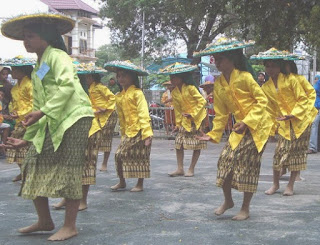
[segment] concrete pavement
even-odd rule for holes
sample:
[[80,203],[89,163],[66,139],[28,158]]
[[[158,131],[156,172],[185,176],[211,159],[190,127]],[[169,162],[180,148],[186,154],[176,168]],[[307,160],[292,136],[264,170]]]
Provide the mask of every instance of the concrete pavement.
[[[105,244],[134,245],[155,244],[212,244],[216,245],[225,244],[274,244],[278,245],[293,244],[315,245],[320,243],[320,153],[308,156],[308,170],[301,172],[306,181],[297,182],[295,186],[295,195],[291,197],[285,197],[281,195],[289,176],[282,178],[280,191],[272,196],[265,195],[263,191],[270,187],[272,179],[272,160],[275,143],[269,143],[263,155],[260,181],[258,191],[254,196],[252,202],[250,219],[240,222],[230,220],[239,211],[243,194],[233,191],[235,207],[218,217],[213,214],[213,209],[219,206],[223,200],[222,189],[215,187],[215,181],[218,157],[225,142],[218,145],[209,143],[207,150],[202,151],[196,170],[196,175],[192,178],[181,177],[171,178],[166,174],[176,168],[174,141],[154,139],[151,154],[152,178],[145,180],[145,191],[140,193],[130,193],[129,191],[111,192],[109,187],[118,181],[114,167],[114,152],[119,143],[119,139],[114,139],[112,153],[109,161],[108,172],[97,172],[97,186],[92,186],[89,192],[89,208],[78,214],[78,220],[79,236],[58,244],[88,244],[92,245]],[[0,245],[45,244],[53,244],[46,241],[52,232],[26,235],[21,235],[17,232],[18,228],[29,225],[36,220],[36,214],[32,202],[21,198],[17,196],[20,185],[10,181],[18,172],[17,165],[9,165],[0,159],[0,182],[1,186],[0,201]],[[52,210],[51,214],[57,227],[55,231],[63,224],[64,210]],[[185,151],[185,166],[189,165],[192,151]],[[127,191],[136,184],[136,180],[130,179],[127,183]],[[98,161],[100,166],[102,159],[101,154]],[[50,205],[58,200],[51,199]]]

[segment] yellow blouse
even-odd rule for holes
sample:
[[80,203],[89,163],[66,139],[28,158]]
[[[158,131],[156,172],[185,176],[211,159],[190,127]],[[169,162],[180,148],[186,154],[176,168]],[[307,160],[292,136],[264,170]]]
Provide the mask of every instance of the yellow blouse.
[[95,112],[101,109],[106,111],[102,113],[96,114],[95,115],[94,119],[93,119],[91,128],[89,132],[89,137],[95,133],[103,128],[107,122],[111,114],[115,109],[115,103],[116,105],[115,96],[106,86],[102,85],[104,84],[94,82],[90,86],[88,92],[89,90],[89,95],[91,102],[94,113]]
[[161,103],[162,103],[167,107],[173,107],[172,102],[166,102],[168,99],[168,90],[166,90],[163,94],[161,98]]
[[[215,82],[214,93],[215,104],[214,102],[215,117],[213,121],[214,128],[206,135],[210,136],[213,142],[219,143],[226,126],[230,114],[231,112],[234,116],[237,122],[243,121],[248,127],[251,133],[257,149],[260,153],[267,141],[273,124],[269,114],[266,110],[268,100],[257,82],[255,81],[250,73],[234,69],[231,74],[229,85],[222,74]],[[245,132],[243,134],[239,134],[232,132],[229,138],[229,142],[233,150],[237,147],[244,136]]]
[[[299,138],[300,136],[309,125],[308,104],[308,100],[306,94],[303,89],[300,83],[293,74],[287,75],[280,73],[277,80],[278,90],[276,88],[271,77],[266,83],[261,86],[268,99],[268,112],[271,114],[273,123],[277,125],[273,127],[273,132],[271,132],[271,136],[274,134],[274,130],[278,127],[278,133],[282,136],[288,140],[290,140],[290,123],[292,126],[296,137]],[[293,115],[294,118],[284,121],[276,121],[276,117],[285,116],[286,115]]]
[[315,118],[318,113],[318,111],[314,106],[316,98],[316,92],[314,88],[306,78],[302,75],[295,75],[298,80],[299,80],[301,85],[303,89],[306,94],[308,101],[308,109],[309,109],[307,114],[309,115],[309,124],[311,125],[313,122]]
[[31,79],[26,76],[22,79],[20,84],[18,83],[13,87],[11,91],[12,99],[12,111],[17,113],[18,117],[16,120],[17,125],[18,124],[22,122],[20,121],[23,121],[25,116],[32,111],[33,107],[32,85]]
[[[181,126],[186,129],[186,131],[190,132],[192,128],[192,120],[198,130],[202,122],[206,116],[206,108],[205,110],[206,101],[195,86],[183,84],[180,92],[179,87],[175,87],[172,92],[173,106],[175,110],[176,126],[181,127]],[[181,115],[184,113],[190,114],[192,118],[190,119]]]
[[116,100],[117,110],[119,118],[121,135],[123,136],[125,135],[129,137],[135,137],[141,129],[142,140],[143,140],[153,135],[153,132],[151,126],[148,105],[141,89],[137,88],[133,85],[126,90],[124,90],[116,95]]

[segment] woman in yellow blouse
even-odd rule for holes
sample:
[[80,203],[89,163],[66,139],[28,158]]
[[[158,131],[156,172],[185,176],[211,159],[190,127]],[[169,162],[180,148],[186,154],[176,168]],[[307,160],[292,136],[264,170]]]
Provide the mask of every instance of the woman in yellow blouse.
[[[23,118],[32,111],[33,106],[32,91],[31,74],[33,70],[33,65],[35,64],[35,60],[27,59],[21,57],[17,57],[9,60],[5,60],[3,65],[11,66],[12,70],[12,78],[17,80],[16,85],[11,89],[12,101],[11,99],[10,114],[11,118],[15,119],[16,122],[14,130],[11,134],[11,137],[19,139],[22,139],[26,131],[26,127],[22,125]],[[17,149],[8,149],[6,153],[8,163],[17,163],[21,169],[22,160],[24,160],[26,153],[30,145]],[[21,180],[21,174],[20,174],[14,178],[13,181],[17,181]]]
[[275,152],[273,163],[273,185],[264,193],[270,195],[274,194],[279,188],[280,171],[283,167],[291,172],[289,182],[283,194],[285,196],[289,196],[293,195],[294,182],[299,171],[306,169],[307,159],[308,140],[310,136],[310,108],[308,108],[308,98],[300,82],[295,75],[286,73],[284,60],[288,58],[290,54],[286,51],[280,51],[274,48],[272,48],[264,52],[261,52],[257,55],[252,56],[251,59],[264,60],[265,70],[269,76],[269,80],[261,86],[268,99],[268,110],[272,117],[274,125],[271,135],[278,133],[279,137]]
[[117,79],[119,83],[123,88],[122,92],[118,93],[116,96],[116,105],[120,123],[121,137],[121,141],[115,155],[116,167],[117,173],[120,180],[119,183],[110,188],[115,191],[126,187],[126,178],[138,178],[136,186],[130,190],[133,192],[138,192],[143,191],[143,184],[144,178],[150,178],[150,157],[151,143],[153,134],[152,130],[147,102],[142,91],[139,87],[139,83],[138,76],[145,76],[149,74],[142,69],[136,66],[129,61],[114,61],[105,64],[104,68],[117,73]]
[[249,218],[249,213],[250,203],[254,192],[256,192],[258,183],[261,163],[261,158],[272,127],[272,122],[270,117],[266,110],[267,103],[267,99],[259,85],[248,71],[246,59],[242,52],[242,48],[253,45],[253,42],[243,42],[233,39],[227,39],[223,38],[214,43],[208,45],[206,49],[194,54],[194,56],[200,56],[213,54],[217,69],[223,73],[216,79],[214,87],[214,97],[215,101],[214,105],[215,115],[213,122],[214,128],[208,133],[198,139],[207,140],[219,144],[230,114],[233,114],[236,121],[229,139],[220,156],[218,163],[217,186],[222,187],[224,195],[224,203],[214,211],[216,215],[220,215],[234,206],[231,191],[231,187],[245,193],[244,194],[242,206],[239,213],[231,219],[236,220],[244,220]]
[[[200,141],[195,138],[195,135],[199,134],[201,127],[206,116],[206,111],[205,109],[206,101],[200,93],[195,84],[192,77],[192,72],[198,69],[194,66],[180,63],[176,63],[166,67],[160,71],[160,74],[170,75],[170,81],[176,87],[172,90],[173,106],[175,110],[176,125],[174,132],[178,132],[175,139],[175,144],[177,159],[177,170],[169,174],[169,176],[174,177],[178,176],[193,177],[194,175],[194,169],[199,158],[201,149],[206,149],[207,145],[206,142]],[[185,175],[183,166],[184,154],[184,150],[193,150],[192,160],[187,173]]]

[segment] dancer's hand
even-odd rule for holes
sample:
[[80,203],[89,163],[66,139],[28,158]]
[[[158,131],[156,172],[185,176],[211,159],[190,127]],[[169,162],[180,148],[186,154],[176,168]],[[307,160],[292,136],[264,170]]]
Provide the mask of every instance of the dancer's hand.
[[179,126],[174,126],[176,127],[172,130],[172,134],[179,131]]
[[247,126],[246,124],[242,122],[239,122],[237,123],[233,126],[232,131],[233,131],[238,134],[241,134],[246,130]]
[[6,145],[4,145],[5,148],[9,148],[10,149],[15,148],[19,148],[23,147],[27,145],[28,141],[22,139],[18,139],[10,137],[8,137],[7,140]]
[[284,121],[292,119],[294,116],[292,115],[286,115],[282,116],[275,119],[279,121]]
[[16,111],[14,111],[10,113],[11,118],[16,119],[18,118],[18,115]]
[[23,126],[29,126],[33,124],[43,117],[44,115],[44,113],[42,111],[38,110],[39,111],[34,111],[30,113],[25,116],[25,120],[23,121],[22,122]]
[[206,135],[203,131],[200,130],[201,135],[197,135],[194,137],[198,140],[205,141],[209,141],[211,139],[210,136]]
[[145,146],[147,146],[151,145],[152,141],[152,137],[151,136],[145,139]]

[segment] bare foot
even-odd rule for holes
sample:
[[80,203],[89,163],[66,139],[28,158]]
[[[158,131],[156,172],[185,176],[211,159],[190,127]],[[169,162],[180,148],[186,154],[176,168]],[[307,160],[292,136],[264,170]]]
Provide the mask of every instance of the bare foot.
[[103,166],[100,166],[102,167],[98,170],[105,172],[107,172],[107,167]]
[[78,211],[82,211],[88,208],[87,203],[83,203],[81,201],[78,209]]
[[265,191],[265,194],[268,195],[273,195],[279,188],[279,186],[277,186],[273,185],[272,187]]
[[29,226],[21,228],[18,231],[21,233],[30,233],[40,231],[51,231],[55,229],[53,221],[51,221],[45,224],[39,224],[38,222]]
[[188,170],[188,172],[183,176],[188,177],[193,177],[194,175],[194,171]]
[[122,182],[119,183],[115,185],[110,187],[112,191],[113,190],[114,191],[126,188],[126,183],[120,183]]
[[283,196],[293,196],[294,193],[292,188],[291,188],[287,186],[284,192],[283,191]]
[[76,228],[65,227],[63,226],[60,230],[48,238],[49,241],[61,241],[66,240],[72,237],[77,235],[78,233],[76,229]]
[[62,209],[64,208],[66,204],[66,200],[63,198],[60,202],[52,205],[53,208],[57,210]]
[[137,186],[133,188],[129,191],[132,192],[139,192],[143,191],[143,187],[139,187]]
[[239,213],[235,216],[232,218],[232,220],[239,221],[245,220],[249,218],[249,210],[243,210],[241,209]]
[[12,182],[16,182],[21,180],[22,178],[21,174],[17,175],[14,179],[13,177]]
[[167,174],[171,177],[183,176],[184,175],[184,171],[182,170],[177,170],[171,173],[169,173]]
[[304,181],[306,179],[300,176],[297,176],[295,180],[296,181]]
[[225,211],[234,207],[234,203],[233,201],[229,203],[224,202],[221,206],[214,210],[214,214],[218,216],[223,214]]

